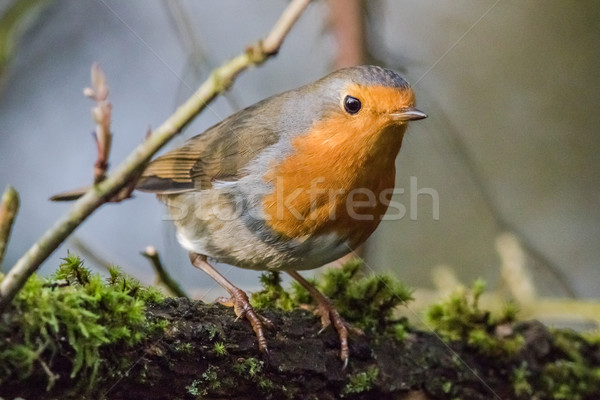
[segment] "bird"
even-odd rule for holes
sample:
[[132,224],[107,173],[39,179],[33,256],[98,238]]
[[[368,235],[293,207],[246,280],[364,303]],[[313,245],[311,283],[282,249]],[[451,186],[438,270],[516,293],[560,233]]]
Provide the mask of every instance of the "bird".
[[250,305],[247,295],[217,271],[209,260],[255,270],[284,271],[306,288],[317,302],[324,326],[333,323],[341,342],[340,357],[346,366],[349,358],[347,326],[329,300],[299,274],[299,270],[314,269],[346,255],[366,240],[376,228],[386,211],[395,182],[395,162],[409,121],[422,119],[427,116],[415,107],[415,94],[405,79],[390,69],[367,65],[341,69],[305,86],[270,97],[238,112],[150,163],[136,186],[137,190],[155,193],[166,206],[176,227],[178,242],[189,252],[192,264],[207,273],[229,292],[236,315],[249,320],[257,336],[260,350],[268,349],[262,319]]
[[167,206],[169,218],[175,225],[178,242],[189,254],[192,265],[208,274],[230,294],[231,298],[222,303],[233,307],[237,317],[248,320],[256,334],[259,350],[269,353],[264,327],[273,324],[253,309],[245,292],[236,286],[212,265],[217,262],[253,270],[285,272],[301,284],[316,301],[323,328],[333,324],[340,339],[340,357],[345,369],[349,361],[348,326],[330,301],[297,271],[319,268],[352,252],[374,232],[387,210],[395,183],[395,163],[409,122],[426,118],[426,114],[415,107],[415,93],[405,79],[392,70],[370,64],[337,70],[314,82],[270,97],[235,113],[174,149],[150,162],[136,184],[136,190],[153,193]]

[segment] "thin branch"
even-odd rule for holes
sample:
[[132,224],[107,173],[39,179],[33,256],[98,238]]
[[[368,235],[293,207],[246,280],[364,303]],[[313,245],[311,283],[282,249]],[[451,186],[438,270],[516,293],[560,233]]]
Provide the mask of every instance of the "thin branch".
[[7,186],[0,200],[0,267],[3,260],[13,224],[19,208],[19,196],[16,190],[12,186]]
[[72,206],[70,210],[49,229],[24,255],[9,272],[0,284],[0,310],[5,308],[24,284],[27,279],[52,252],[94,211],[126,186],[160,148],[184,129],[208,104],[231,85],[239,74],[252,66],[261,64],[278,51],[290,29],[310,2],[310,0],[292,0],[267,38],[252,45],[243,53],[213,71],[210,76],[185,103],[181,106],[119,165],[106,179],[93,187]]
[[[111,120],[112,106],[108,99],[109,92],[105,76],[98,63],[93,63],[91,70],[91,87],[86,87],[83,91],[84,95],[96,102],[96,106],[91,109],[96,128],[93,134],[97,149],[97,158],[94,165],[93,184],[97,184],[104,180],[109,166],[109,158],[112,141],[112,135],[110,130]],[[77,199],[84,195],[90,188],[90,186],[80,188],[64,192],[54,195],[49,199],[52,201],[72,201]],[[120,201],[130,196],[132,189],[127,196],[123,196],[121,192],[128,192],[122,191],[115,196],[117,199],[111,199],[111,201]],[[135,180],[132,179],[132,188],[135,184]]]
[[190,298],[185,292],[180,286],[177,281],[173,279],[163,266],[159,255],[156,249],[152,246],[148,246],[141,254],[150,261],[157,275],[157,283],[167,288],[170,293],[178,297]]
[[265,56],[271,56],[276,54],[279,50],[283,41],[293,26],[307,7],[311,0],[293,0],[284,11],[274,27],[268,35],[262,42],[262,51]]
[[106,172],[108,168],[108,163],[112,140],[112,135],[110,131],[112,104],[108,101],[108,89],[105,76],[99,65],[100,64],[94,63],[91,70],[91,77],[92,87],[84,88],[84,94],[88,97],[96,102],[96,106],[92,110],[92,114],[96,125],[96,129],[94,135],[97,147],[97,160],[94,166],[94,183],[97,184],[106,178]]

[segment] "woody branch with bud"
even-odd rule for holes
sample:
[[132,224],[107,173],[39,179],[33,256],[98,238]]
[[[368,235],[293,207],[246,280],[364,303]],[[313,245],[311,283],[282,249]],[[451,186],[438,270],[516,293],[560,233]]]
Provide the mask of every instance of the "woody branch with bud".
[[92,88],[88,87],[84,89],[84,95],[98,103],[92,110],[92,115],[96,125],[96,129],[93,135],[96,142],[98,154],[97,159],[94,165],[94,184],[98,184],[106,178],[106,173],[109,164],[108,161],[111,147],[112,135],[110,130],[112,106],[108,99],[109,90],[106,84],[106,79],[103,72],[97,63],[92,65],[91,76]]

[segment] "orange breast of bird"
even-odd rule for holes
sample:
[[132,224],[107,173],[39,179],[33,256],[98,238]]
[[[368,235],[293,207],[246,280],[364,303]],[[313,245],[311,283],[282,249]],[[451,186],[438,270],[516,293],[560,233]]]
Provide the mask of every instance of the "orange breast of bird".
[[[361,243],[376,229],[387,209],[395,179],[395,159],[400,149],[406,125],[391,124],[375,110],[364,110],[363,114],[355,116],[336,114],[325,120],[315,122],[308,133],[292,139],[293,153],[270,168],[264,179],[273,185],[273,192],[265,196],[263,201],[266,223],[274,232],[289,238],[304,238],[315,235],[334,233],[348,240],[352,247]],[[379,93],[372,93],[381,100],[387,99]],[[397,95],[389,100],[397,105]]]

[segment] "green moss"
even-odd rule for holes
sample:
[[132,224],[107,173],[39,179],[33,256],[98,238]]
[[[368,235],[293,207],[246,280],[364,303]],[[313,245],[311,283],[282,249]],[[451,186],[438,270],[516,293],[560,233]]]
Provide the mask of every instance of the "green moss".
[[388,275],[362,275],[364,265],[361,260],[353,260],[348,262],[341,268],[335,268],[327,270],[319,282],[318,286],[322,293],[332,299],[339,312],[349,322],[362,329],[370,329],[381,330],[391,322],[394,310],[398,306],[406,303],[412,299],[412,290],[394,278]]
[[207,384],[208,388],[214,391],[221,388],[221,384],[218,373],[220,369],[216,366],[210,365],[207,369],[202,375],[203,381]]
[[192,344],[187,342],[186,343],[176,342],[174,348],[176,352],[184,353],[189,354],[191,354],[193,352],[193,348]]
[[[251,357],[249,358],[239,358],[234,365],[221,366],[210,364],[206,370],[202,373],[201,378],[194,380],[186,389],[191,395],[197,398],[203,398],[209,395],[214,396],[225,396],[230,395],[242,384],[253,383],[258,390],[264,393],[269,392],[274,389],[275,385],[271,380],[265,377],[263,373],[264,367],[264,361]],[[231,371],[239,377],[237,380],[231,376]]]
[[213,350],[216,355],[220,357],[227,355],[227,351],[224,343],[220,342],[215,342],[214,345]]
[[202,381],[198,379],[195,379],[190,385],[186,386],[186,389],[188,393],[195,397],[197,397],[201,395],[205,395],[207,393],[198,387],[202,384]]
[[145,315],[145,303],[162,301],[163,296],[155,289],[142,287],[139,282],[122,274],[115,268],[111,269],[109,278],[105,281],[100,275],[90,273],[78,257],[69,254],[54,275],[48,279],[33,275],[13,300],[11,312],[4,314],[4,323],[0,325],[0,336],[7,340],[0,341],[0,384],[13,377],[24,379],[30,376],[35,368],[41,368],[47,372],[49,389],[53,382],[52,365],[57,359],[66,357],[72,364],[71,378],[82,377],[92,386],[104,361],[101,355],[102,346],[118,344],[130,346],[142,340],[150,330],[159,329],[160,325],[150,327]]
[[[406,332],[406,323],[404,319],[399,320],[392,318],[396,307],[407,302],[412,299],[410,289],[389,275],[367,275],[363,273],[364,265],[361,260],[356,259],[348,262],[340,268],[332,268],[328,270],[318,279],[309,279],[324,295],[330,298],[344,319],[353,325],[361,329],[381,332],[388,331],[393,338],[404,339]],[[289,291],[284,290],[281,285],[281,280],[278,273],[270,272],[260,277],[264,289],[252,295],[253,306],[260,308],[268,307],[289,310],[300,306],[314,303],[308,292],[294,281]]]
[[585,338],[575,331],[567,329],[552,329],[550,330],[554,340],[554,344],[565,356],[565,358],[578,363],[585,363],[584,358],[583,351],[591,345],[589,343]]
[[287,311],[292,310],[296,305],[287,291],[285,291],[281,285],[281,280],[280,273],[276,271],[269,271],[271,272],[261,273],[260,280],[264,290],[251,294],[251,299],[252,306],[258,309],[271,308],[281,309]]
[[394,323],[392,327],[393,336],[397,341],[401,342],[405,340],[408,334],[407,324],[405,323]]
[[450,381],[447,381],[442,384],[442,391],[447,394],[451,392],[453,385],[454,384]]
[[541,388],[540,392],[545,393],[552,399],[557,400],[581,400],[592,394],[600,390],[600,368],[591,368],[587,363],[583,363],[565,360],[559,360],[545,365],[541,377]]
[[534,369],[529,368],[526,362],[522,362],[520,366],[514,369],[511,379],[515,394],[521,399],[535,398],[557,400],[581,400],[593,398],[600,390],[600,368],[594,355],[598,350],[598,344],[588,340],[588,337],[567,329],[551,329],[552,341],[552,353],[546,363]]
[[554,400],[583,400],[600,390],[600,368],[597,363],[587,357],[597,350],[597,345],[589,343],[584,337],[573,331],[553,329],[552,334],[556,352],[560,357],[543,365],[541,372],[528,370],[523,372],[519,371],[513,381],[516,390],[522,380],[519,375],[526,375],[527,381],[531,386],[531,394],[540,398],[546,398]]
[[212,341],[216,338],[224,338],[225,336],[225,332],[224,332],[222,327],[217,325],[213,323],[207,322],[209,323],[203,323],[201,326],[202,330],[207,333],[207,336],[210,341]]
[[448,341],[463,341],[482,354],[489,356],[507,356],[516,354],[524,345],[524,340],[521,335],[513,334],[502,336],[496,334],[496,329],[499,325],[512,324],[516,317],[516,307],[511,304],[507,305],[502,313],[496,316],[479,307],[479,299],[485,288],[485,283],[481,280],[477,280],[470,291],[463,289],[456,290],[447,300],[431,305],[425,312],[427,322],[442,338]]
[[113,266],[109,268],[109,277],[107,280],[107,286],[126,292],[131,296],[136,298],[146,303],[159,303],[164,300],[165,296],[158,288],[151,286],[144,286],[136,279],[123,273],[118,267]]
[[366,371],[362,371],[352,375],[349,377],[349,381],[346,385],[342,391],[342,395],[355,394],[366,392],[372,389],[379,373],[378,367],[369,367]]
[[170,322],[168,320],[164,319],[157,319],[152,321],[148,321],[148,333],[163,332],[170,326]]
[[600,347],[600,330],[594,330],[596,331],[591,331],[582,333],[582,336],[585,341],[591,346]]
[[196,379],[189,385],[185,387],[188,393],[197,398],[203,398],[210,392],[220,391],[222,388],[222,383],[219,377],[220,370],[218,366],[213,365],[209,365],[207,369],[203,372],[200,379]]
[[528,368],[527,362],[523,362],[518,368],[514,369],[512,376],[513,387],[514,391],[517,396],[527,398],[533,394],[533,389],[529,381],[531,374]]
[[264,365],[264,362],[255,358],[251,357],[246,359],[239,359],[237,364],[233,366],[233,369],[238,375],[243,376],[255,377],[261,372]]
[[270,391],[274,387],[274,383],[263,375],[264,361],[251,357],[246,359],[239,359],[237,364],[233,365],[233,371],[242,378],[250,380],[255,383],[260,390],[265,391]]

